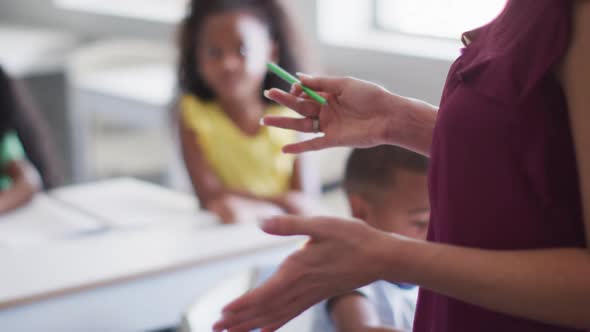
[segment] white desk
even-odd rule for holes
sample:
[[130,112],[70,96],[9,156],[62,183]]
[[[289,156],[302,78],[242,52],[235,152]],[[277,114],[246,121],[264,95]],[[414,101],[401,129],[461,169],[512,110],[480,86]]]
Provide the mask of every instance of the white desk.
[[143,227],[147,225],[166,225],[174,223],[197,225],[204,227],[217,225],[218,221],[214,215],[199,210],[198,202],[195,196],[166,189],[156,185],[129,178],[119,178],[105,181],[77,185],[54,190],[49,193],[51,197],[67,206],[72,207],[99,220],[102,225],[114,229],[120,229],[138,227]]
[[301,239],[272,237],[264,234],[254,225],[223,227],[199,227],[198,220],[193,223],[160,224],[103,233],[41,247],[0,250],[0,263],[2,270],[0,277],[0,330],[5,331],[34,332],[41,331],[77,332],[82,331],[146,331],[170,326],[179,323],[182,312],[203,292],[218,281],[237,271],[242,271],[256,265],[266,265],[276,263],[290,252]]
[[0,252],[0,261],[4,269],[0,277],[0,324],[2,330],[23,332],[44,331],[76,332],[83,331],[144,331],[171,326],[178,323],[182,313],[198,295],[231,273],[244,270],[254,265],[269,264],[285,256],[293,246],[293,241],[265,236],[253,226],[246,226],[204,231],[192,230],[156,230],[104,235],[68,243],[41,250],[28,250]]
[[106,227],[102,222],[77,210],[68,208],[58,201],[46,194],[37,194],[35,198],[26,206],[10,213],[1,215],[0,218],[0,250],[4,250],[13,248],[36,247],[44,246],[86,233],[101,231]]

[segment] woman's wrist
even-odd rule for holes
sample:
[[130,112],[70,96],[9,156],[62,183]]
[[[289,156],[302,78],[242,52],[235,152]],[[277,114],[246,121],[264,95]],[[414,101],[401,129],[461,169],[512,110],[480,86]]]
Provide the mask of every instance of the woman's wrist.
[[395,235],[389,235],[381,241],[375,241],[378,248],[377,255],[377,260],[380,267],[382,267],[379,273],[379,280],[384,280],[392,282],[416,283],[419,272],[417,272],[421,254],[429,243]]
[[384,127],[382,137],[383,144],[387,144],[398,145],[427,156],[430,154],[430,149],[438,108],[423,101],[411,98],[403,97],[390,93],[385,104],[389,113],[384,122]]

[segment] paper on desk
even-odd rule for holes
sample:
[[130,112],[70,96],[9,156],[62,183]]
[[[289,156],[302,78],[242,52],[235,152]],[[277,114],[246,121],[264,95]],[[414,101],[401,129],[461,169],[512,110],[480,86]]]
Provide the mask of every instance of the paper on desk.
[[39,194],[26,206],[13,212],[0,216],[0,247],[12,247],[17,248],[34,246],[83,234],[99,231],[104,227],[99,222],[83,214],[71,209],[56,201],[44,194]]
[[189,223],[206,226],[214,224],[215,220],[211,215],[199,212],[194,196],[177,192],[151,184],[128,178],[123,178],[101,182],[64,188],[52,191],[51,195],[62,202],[99,219],[107,226],[113,229],[131,227],[138,227],[155,224],[170,225],[176,223]]

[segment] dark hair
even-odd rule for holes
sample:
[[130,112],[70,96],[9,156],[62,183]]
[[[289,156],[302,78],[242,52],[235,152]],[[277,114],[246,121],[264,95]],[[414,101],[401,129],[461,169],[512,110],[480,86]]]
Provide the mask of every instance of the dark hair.
[[62,177],[57,166],[57,162],[52,158],[54,150],[47,125],[35,108],[22,87],[16,85],[0,67],[0,140],[9,132],[13,131],[17,134],[22,143],[29,161],[36,167],[40,174],[45,188],[50,189],[60,184]]
[[427,173],[428,167],[428,158],[400,147],[388,145],[384,145],[367,149],[357,149],[353,150],[347,161],[344,185],[347,192],[365,192],[372,189],[379,189],[390,188],[395,185],[395,171],[401,169],[423,174]]
[[[212,101],[215,97],[214,93],[198,72],[196,51],[199,40],[199,32],[205,19],[214,14],[237,10],[249,10],[268,26],[272,38],[278,45],[279,51],[278,64],[288,71],[293,73],[301,70],[295,52],[295,46],[298,41],[294,37],[291,23],[284,7],[275,0],[192,0],[189,6],[189,13],[181,24],[179,34],[179,42],[180,54],[178,74],[180,88],[183,92],[192,94],[204,101]],[[289,89],[289,86],[276,76],[267,74],[264,83],[264,89],[277,88]]]

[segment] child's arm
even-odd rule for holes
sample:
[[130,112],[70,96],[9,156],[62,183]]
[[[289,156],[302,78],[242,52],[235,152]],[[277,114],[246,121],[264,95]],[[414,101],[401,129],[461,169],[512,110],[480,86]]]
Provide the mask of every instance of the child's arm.
[[9,212],[26,204],[33,198],[34,194],[41,190],[41,179],[36,169],[26,160],[19,160],[8,163],[4,170],[6,175],[10,177],[12,181],[11,187],[7,190],[0,193],[0,214],[3,213]]
[[334,324],[336,331],[341,332],[402,332],[395,329],[382,326],[375,307],[365,296],[357,292],[353,292],[335,298],[330,301],[330,310],[331,318]]
[[201,148],[198,143],[198,134],[192,129],[187,127],[180,116],[180,139],[184,161],[190,177],[193,189],[199,198],[203,207],[216,213],[221,217],[224,222],[232,222],[234,218],[231,209],[224,202],[226,197],[234,196],[249,200],[275,205],[289,213],[296,214],[300,214],[304,207],[304,197],[301,192],[302,184],[299,162],[296,162],[294,173],[291,182],[291,191],[283,195],[276,197],[263,197],[246,192],[231,190],[226,189],[223,184],[205,159]]
[[198,142],[198,133],[184,125],[183,119],[180,119],[180,138],[185,165],[189,174],[194,191],[198,197],[203,208],[219,216],[221,222],[226,224],[230,223],[239,222],[238,213],[245,205],[249,210],[258,209],[262,211],[277,210],[281,209],[268,201],[251,194],[229,190],[225,187],[207,161]]
[[185,125],[180,116],[180,137],[182,152],[186,168],[190,177],[193,189],[199,198],[203,207],[207,209],[207,206],[224,193],[224,186],[203,156],[202,150],[197,140],[198,138],[196,133]]

